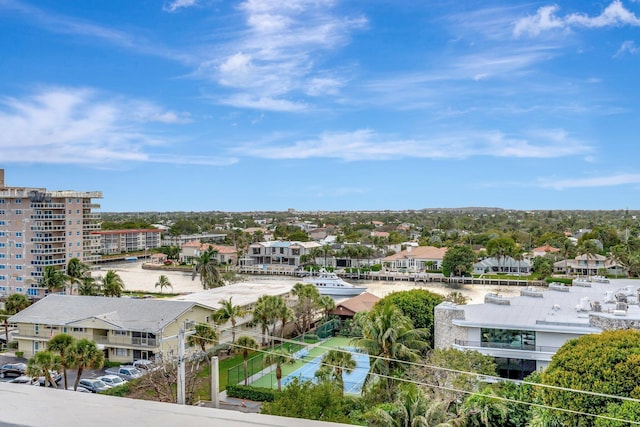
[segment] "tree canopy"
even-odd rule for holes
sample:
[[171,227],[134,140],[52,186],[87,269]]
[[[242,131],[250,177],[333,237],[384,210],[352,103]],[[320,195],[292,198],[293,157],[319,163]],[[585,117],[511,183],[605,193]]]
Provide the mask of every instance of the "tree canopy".
[[[632,330],[617,330],[586,335],[568,342],[560,348],[541,377],[542,383],[549,385],[624,397],[640,398],[640,384],[637,379],[640,368],[640,331]],[[623,401],[604,397],[546,388],[541,392],[546,405],[594,414],[601,414],[607,411],[615,412],[611,405],[621,405]],[[579,427],[595,426],[595,418],[557,411],[557,415],[564,425]]]
[[414,328],[426,330],[429,335],[429,344],[433,347],[434,315],[434,308],[445,300],[444,296],[422,289],[416,289],[407,291],[395,292],[381,299],[375,304],[374,309],[384,306],[394,305],[399,308],[401,312],[411,320]]
[[460,245],[448,248],[443,258],[442,265],[443,274],[448,277],[453,274],[453,276],[462,276],[470,274],[472,271],[473,265],[476,260],[476,255],[470,246],[464,245]]

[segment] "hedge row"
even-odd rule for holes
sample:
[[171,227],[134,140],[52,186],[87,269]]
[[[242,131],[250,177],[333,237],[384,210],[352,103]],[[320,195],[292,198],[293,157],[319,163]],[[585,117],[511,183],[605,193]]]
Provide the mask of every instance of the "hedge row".
[[276,394],[278,393],[277,390],[273,390],[268,388],[247,386],[241,385],[227,385],[226,390],[227,396],[236,398],[245,399],[253,401],[265,401],[270,402],[274,401]]

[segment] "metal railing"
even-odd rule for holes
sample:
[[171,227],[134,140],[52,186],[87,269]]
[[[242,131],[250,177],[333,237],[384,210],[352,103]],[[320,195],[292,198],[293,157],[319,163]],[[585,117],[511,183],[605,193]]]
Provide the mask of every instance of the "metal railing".
[[538,346],[530,344],[517,342],[508,343],[494,342],[483,342],[463,340],[456,339],[455,344],[462,347],[479,348],[489,348],[510,350],[519,351],[529,351],[549,353],[554,353],[561,347],[545,346]]

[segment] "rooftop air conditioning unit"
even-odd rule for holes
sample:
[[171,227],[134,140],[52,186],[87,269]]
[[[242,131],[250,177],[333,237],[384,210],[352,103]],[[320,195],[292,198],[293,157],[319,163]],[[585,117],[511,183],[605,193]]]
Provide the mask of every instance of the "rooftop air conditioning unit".
[[594,301],[592,305],[592,308],[594,312],[601,312],[602,310],[602,306],[600,302],[598,301]]

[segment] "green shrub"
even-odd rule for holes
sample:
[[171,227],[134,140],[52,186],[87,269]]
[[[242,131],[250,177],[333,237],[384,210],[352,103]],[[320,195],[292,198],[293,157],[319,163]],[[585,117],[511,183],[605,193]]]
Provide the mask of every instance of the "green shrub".
[[130,392],[130,388],[129,387],[130,383],[127,383],[111,388],[100,393],[112,396],[123,397],[127,396]]
[[381,271],[382,267],[382,265],[380,264],[375,264],[371,266],[371,271],[376,272],[377,272]]
[[268,388],[239,385],[227,385],[226,390],[227,396],[237,398],[263,402],[271,402],[275,400],[275,397],[278,392]]
[[544,280],[548,283],[557,282],[557,283],[561,283],[569,285],[571,285],[573,281],[573,279],[569,278],[556,278],[548,277]]
[[24,352],[22,351],[17,351],[15,352],[16,356],[16,357],[21,358],[24,356]]

